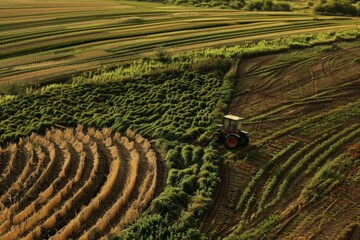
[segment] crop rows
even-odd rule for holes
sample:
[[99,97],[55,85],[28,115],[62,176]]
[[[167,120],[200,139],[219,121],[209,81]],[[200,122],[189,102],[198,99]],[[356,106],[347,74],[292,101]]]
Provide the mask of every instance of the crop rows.
[[[102,237],[111,232],[118,233],[123,226],[137,218],[142,211],[147,207],[155,192],[157,181],[157,164],[156,155],[149,141],[131,131],[127,131],[124,137],[105,128],[101,131],[90,128],[85,132],[80,124],[76,129],[69,128],[62,130],[53,128],[44,135],[31,134],[28,138],[20,139],[18,143],[11,143],[5,148],[0,150],[1,162],[5,167],[1,173],[2,188],[0,222],[0,239],[65,239],[69,238],[90,239]],[[23,162],[22,169],[14,166],[18,162]]]
[[123,132],[128,128],[132,129],[144,136],[159,137],[164,137],[168,139],[178,139],[185,140],[196,139],[204,133],[213,120],[213,112],[217,102],[220,97],[228,94],[228,86],[223,84],[223,80],[211,74],[185,73],[186,74],[171,73],[141,79],[135,82],[131,81],[120,83],[111,83],[100,86],[87,84],[75,87],[68,86],[64,89],[50,89],[42,94],[27,97],[18,101],[9,102],[0,106],[2,113],[0,125],[2,134],[0,138],[1,142],[13,140],[19,137],[28,135],[32,132],[38,132],[57,124],[68,126],[74,126],[78,123],[92,127],[110,127],[116,131]]
[[[337,21],[327,17],[319,17],[322,21],[315,21],[312,17],[305,14],[292,16],[288,14],[277,16],[271,16],[267,14],[246,13],[228,10],[217,12],[210,10],[197,10],[188,14],[181,8],[176,11],[159,8],[155,5],[144,8],[141,4],[131,3],[111,3],[117,6],[112,9],[100,10],[91,4],[84,3],[90,11],[83,12],[82,8],[74,12],[64,12],[61,16],[53,6],[46,14],[39,16],[30,14],[23,16],[22,11],[8,13],[10,17],[18,16],[16,20],[0,24],[3,31],[0,35],[0,54],[3,58],[0,62],[2,80],[2,84],[17,82],[19,78],[25,79],[37,84],[40,76],[43,82],[57,81],[61,78],[69,78],[80,71],[94,70],[106,65],[116,66],[121,62],[129,62],[136,58],[148,55],[154,55],[154,51],[160,46],[172,52],[182,52],[186,50],[227,44],[232,45],[252,39],[263,39],[265,35],[278,34],[290,35],[292,31],[304,33],[352,28],[351,23]],[[118,9],[119,5],[123,6],[129,10]],[[14,5],[6,0],[4,4]],[[8,17],[4,12],[4,18]],[[17,6],[20,10],[22,5]],[[134,9],[133,4],[138,6]],[[63,10],[68,8],[58,8]]]

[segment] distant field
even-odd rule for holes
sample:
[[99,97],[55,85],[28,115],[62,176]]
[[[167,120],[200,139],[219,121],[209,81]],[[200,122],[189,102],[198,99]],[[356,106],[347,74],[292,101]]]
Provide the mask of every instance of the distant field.
[[284,36],[295,34],[356,28],[356,21],[350,18],[315,16],[303,13],[296,13],[248,12],[232,10],[192,8],[140,2],[87,0],[83,1],[54,1],[34,0],[30,1],[20,0],[2,0],[0,6],[0,85],[18,82],[26,84],[57,82],[67,80],[73,75],[84,71],[97,69],[103,66],[113,66],[143,57],[152,56],[160,46],[170,52],[178,52],[209,47],[238,44],[245,41]]

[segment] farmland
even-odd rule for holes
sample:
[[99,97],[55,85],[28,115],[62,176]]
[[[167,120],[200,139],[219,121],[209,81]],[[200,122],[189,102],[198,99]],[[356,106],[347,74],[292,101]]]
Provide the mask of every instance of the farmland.
[[[232,237],[239,235],[245,238],[258,238],[271,228],[271,238],[290,239],[302,236],[309,237],[335,239],[341,235],[332,228],[343,229],[357,222],[359,196],[356,192],[360,189],[355,176],[360,166],[350,155],[349,148],[353,146],[359,151],[359,79],[359,66],[351,59],[358,58],[359,44],[341,43],[338,50],[325,51],[321,49],[296,51],[289,54],[281,54],[252,58],[240,65],[240,79],[230,104],[231,112],[246,115],[245,129],[253,133],[252,140],[257,147],[237,155],[230,155],[230,160],[222,167],[226,169],[223,177],[226,181],[226,187],[221,189],[219,195],[223,198],[217,202],[203,224],[203,230],[221,238],[233,232]],[[345,239],[352,239],[351,234],[347,237],[341,236]],[[253,226],[263,226],[258,231]],[[243,89],[250,89],[246,93]]]
[[[359,218],[360,97],[360,32],[357,18],[313,15],[304,11],[286,12],[258,12],[165,5],[155,3],[124,1],[73,1],[61,0],[52,2],[39,0],[4,0],[0,5],[0,239],[289,239],[357,239],[360,234]],[[251,134],[249,146],[232,149],[212,141],[212,135],[227,112],[244,117],[243,128]]]
[[150,57],[160,48],[166,49],[169,53],[174,53],[203,48],[237,44],[241,42],[305,33],[311,33],[323,31],[354,29],[357,23],[355,19],[344,17],[313,16],[306,13],[256,13],[219,9],[215,10],[190,7],[170,6],[155,4],[120,1],[71,1],[56,1],[56,5],[43,1],[14,1],[6,0],[0,2],[0,28],[0,81],[1,87],[15,82],[27,85],[34,84],[41,84],[69,80],[74,75],[86,71],[99,69],[105,66],[111,67],[130,62],[135,59]]

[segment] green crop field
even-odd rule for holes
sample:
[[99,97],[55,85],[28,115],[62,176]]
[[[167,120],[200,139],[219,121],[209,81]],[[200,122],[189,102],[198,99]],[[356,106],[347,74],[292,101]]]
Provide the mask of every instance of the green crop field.
[[0,28],[0,71],[1,77],[0,82],[2,86],[16,82],[28,84],[40,84],[69,80],[72,75],[106,66],[115,66],[141,58],[153,56],[159,48],[163,48],[172,53],[204,48],[238,44],[242,42],[298,34],[356,28],[356,22],[353,18],[339,17],[314,16],[306,13],[272,13],[248,12],[218,9],[216,10],[190,7],[170,6],[140,2],[112,1],[57,1],[53,2],[43,1],[15,1],[5,0],[0,2]]
[[[137,1],[91,0],[1,0],[0,5],[0,240],[23,239],[258,239],[358,239],[360,235],[360,179],[360,30],[358,17],[314,15],[304,1],[293,1],[293,12],[255,12],[222,8],[208,8]],[[232,149],[212,137],[223,117],[228,112],[243,117],[242,129],[249,132],[250,144]]]

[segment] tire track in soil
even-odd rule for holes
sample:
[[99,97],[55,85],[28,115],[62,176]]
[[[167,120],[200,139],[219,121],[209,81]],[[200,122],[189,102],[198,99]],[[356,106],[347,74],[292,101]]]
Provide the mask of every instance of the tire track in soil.
[[[276,131],[282,130],[286,121],[298,122],[305,118],[317,115],[326,109],[335,109],[351,99],[356,101],[358,97],[359,82],[359,71],[351,71],[358,66],[351,65],[350,74],[346,74],[348,70],[346,65],[351,57],[341,50],[322,53],[316,53],[318,57],[311,62],[305,61],[280,70],[279,74],[273,75],[279,78],[283,76],[287,78],[294,78],[294,84],[289,87],[297,91],[291,97],[288,93],[288,86],[280,81],[267,85],[255,84],[263,78],[245,71],[250,66],[253,71],[269,63],[269,56],[245,60],[239,65],[238,78],[235,84],[234,91],[230,105],[231,113],[246,117],[251,117],[268,112],[275,108],[300,100],[305,97],[309,97],[322,92],[321,98],[333,97],[337,100],[314,104],[309,102],[286,110],[290,114],[279,120],[245,124],[245,130],[250,130],[251,142],[256,142],[252,139],[260,139]],[[201,223],[201,231],[207,233],[213,238],[226,236],[231,233],[239,222],[241,211],[237,212],[232,208],[234,204],[230,196],[235,194],[231,190],[229,182],[237,180],[232,179],[230,166],[225,167],[222,163],[220,170],[220,176],[221,180],[214,202]],[[294,188],[294,180],[290,187],[294,192],[294,196],[289,196],[276,206],[270,208],[259,218],[245,226],[245,230],[254,227],[268,216],[277,211],[283,211],[291,202],[296,200],[297,194],[301,193],[301,186]],[[314,140],[311,135],[298,135],[295,131],[287,135],[291,139],[300,141],[303,146]],[[259,184],[264,184],[266,179],[277,169],[276,165]],[[330,80],[326,86],[322,82],[324,76],[330,76]],[[246,187],[246,182],[243,186],[238,185],[238,192],[243,191]],[[256,187],[255,200],[261,191]],[[274,148],[270,147],[272,152],[279,151],[274,144]],[[360,47],[350,48],[352,53]],[[249,217],[255,209],[251,209],[248,213]],[[309,226],[317,221],[311,222],[309,216]],[[328,55],[326,61],[321,59]],[[303,177],[299,176],[300,180],[304,181]],[[302,96],[295,98],[298,93]],[[285,114],[282,110],[279,115]],[[263,154],[270,153],[266,150]],[[349,76],[346,80],[343,76]],[[210,234],[214,229],[214,235]],[[310,67],[311,72],[307,73]],[[321,206],[317,205],[314,209]],[[284,158],[278,164],[285,160]]]

